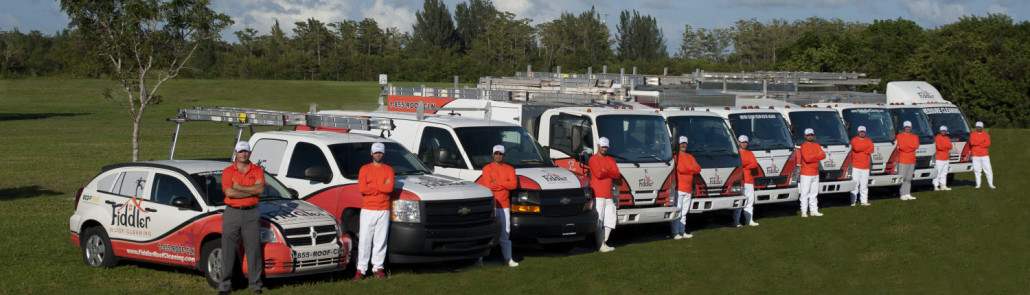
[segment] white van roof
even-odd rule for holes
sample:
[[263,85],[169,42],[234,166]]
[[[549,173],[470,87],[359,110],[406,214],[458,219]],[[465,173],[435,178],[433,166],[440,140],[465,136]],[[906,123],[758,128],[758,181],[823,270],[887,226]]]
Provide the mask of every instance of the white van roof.
[[946,101],[937,89],[930,84],[924,81],[897,81],[888,83],[886,89],[886,97],[888,103],[918,103],[941,102]]

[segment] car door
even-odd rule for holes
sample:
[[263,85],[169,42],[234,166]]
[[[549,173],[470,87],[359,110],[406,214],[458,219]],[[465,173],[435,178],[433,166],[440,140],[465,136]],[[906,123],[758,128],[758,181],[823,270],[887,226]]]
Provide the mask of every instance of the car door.
[[147,202],[152,174],[152,170],[140,167],[133,169],[127,169],[120,172],[114,184],[104,197],[103,204],[109,216],[106,220],[102,219],[111,240],[116,240],[139,242],[150,240],[154,235],[150,228],[152,224],[152,213],[147,209],[154,210]]
[[193,223],[198,216],[202,214],[197,191],[186,178],[180,174],[158,171],[153,174],[150,186],[149,197],[144,206],[147,210],[147,218],[150,218],[147,227],[153,235],[151,243],[147,244],[147,249],[140,249],[156,253],[150,259],[166,263],[185,265],[195,265],[202,232]]
[[462,151],[458,146],[452,134],[446,129],[430,126],[426,126],[423,130],[418,149],[417,154],[420,160],[428,166],[433,167],[433,173],[448,176],[457,177],[461,177],[461,171],[470,169],[467,164],[463,155]]

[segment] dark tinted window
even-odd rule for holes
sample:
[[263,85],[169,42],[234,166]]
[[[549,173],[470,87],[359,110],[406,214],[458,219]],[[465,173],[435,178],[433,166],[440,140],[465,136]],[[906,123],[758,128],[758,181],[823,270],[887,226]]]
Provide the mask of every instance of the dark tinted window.
[[899,133],[903,132],[903,121],[910,121],[913,126],[911,132],[919,137],[920,144],[934,144],[934,132],[932,131],[927,119],[926,115],[921,108],[911,107],[913,108],[895,108],[890,110],[896,130],[895,133]]
[[[550,147],[571,156],[576,154],[574,151],[581,148],[588,153],[593,153],[594,145],[593,141],[592,124],[587,118],[562,114],[558,115],[552,116],[550,120],[551,127],[550,142]],[[573,136],[577,136],[581,144],[577,147],[573,147]],[[578,134],[573,134],[576,132],[582,132]]]
[[846,109],[842,112],[845,120],[848,124],[849,137],[853,137],[857,136],[857,128],[860,126],[866,126],[866,137],[877,143],[886,142],[890,142],[894,140],[893,127],[893,123],[889,113],[886,109],[868,108],[863,108],[859,109]]
[[747,135],[749,138],[749,150],[794,149],[794,144],[787,123],[779,113],[744,113],[742,114],[732,114],[728,116],[732,124],[735,134],[740,135]]
[[851,144],[847,136],[843,122],[839,114],[835,111],[830,110],[828,111],[806,111],[792,112],[789,114],[792,128],[796,143],[805,143],[804,132],[805,128],[813,128],[816,142],[823,145]]
[[327,171],[331,171],[329,164],[322,152],[318,147],[312,144],[302,142],[297,144],[292,154],[288,170],[286,176],[292,178],[304,178],[304,171],[310,167],[321,167]]
[[458,147],[451,133],[444,129],[433,127],[426,127],[421,138],[418,154],[421,161],[430,166],[438,166],[451,168],[468,169],[461,152]]
[[493,161],[493,146],[500,145],[505,146],[505,162],[517,168],[554,166],[549,159],[544,157],[541,149],[524,128],[514,127],[474,127],[456,128],[455,131],[475,169],[480,169],[487,164]]
[[670,143],[670,136],[667,124],[663,117],[656,115],[655,116],[645,115],[603,115],[596,118],[599,137],[607,137],[610,141],[608,153],[618,162],[622,163],[631,162],[667,162],[672,160],[672,149]]
[[[372,162],[370,149],[373,142],[360,142],[356,143],[350,143],[329,145],[329,148],[334,158],[344,177],[351,179],[357,179],[361,167]],[[394,142],[383,142],[385,147],[384,158],[384,163],[392,168],[396,175],[412,175],[429,174],[428,169],[413,155],[409,151],[399,144]]]
[[155,176],[151,192],[151,201],[167,205],[171,205],[174,198],[183,197],[187,198],[192,204],[193,196],[188,186],[178,179],[168,175],[158,173]]

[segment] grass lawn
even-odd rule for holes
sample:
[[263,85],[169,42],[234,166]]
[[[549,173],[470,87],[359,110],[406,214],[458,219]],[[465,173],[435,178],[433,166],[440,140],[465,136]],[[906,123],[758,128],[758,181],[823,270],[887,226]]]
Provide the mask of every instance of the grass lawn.
[[[821,197],[826,216],[803,219],[790,213],[795,204],[755,208],[761,226],[741,229],[720,226],[720,214],[693,219],[717,221],[695,231],[693,240],[640,239],[641,235],[660,236],[666,225],[627,227],[616,231],[616,252],[555,255],[516,248],[516,257],[528,252],[517,269],[499,266],[469,267],[457,273],[414,267],[396,267],[391,279],[348,282],[349,273],[267,281],[269,294],[410,293],[856,293],[975,293],[1002,294],[1025,293],[1030,289],[1030,221],[1030,194],[1022,191],[1021,167],[1030,164],[1030,129],[992,129],[992,157],[998,189],[972,189],[972,173],[960,174],[949,192],[918,191],[915,202],[873,197],[873,207],[841,207],[840,196]],[[115,88],[110,80],[0,80],[0,153],[4,162],[0,172],[0,258],[6,263],[0,270],[0,293],[107,293],[188,294],[213,292],[198,271],[123,261],[112,269],[95,269],[83,265],[79,249],[69,242],[68,222],[76,190],[107,165],[131,160],[131,122],[127,113],[118,105],[101,97],[103,88]],[[216,80],[177,80],[162,86],[163,103],[149,107],[143,124],[141,159],[167,159],[174,126],[164,119],[175,116],[178,108],[196,106],[227,106],[306,111],[313,102],[320,109],[375,109],[379,85],[365,82]],[[184,123],[176,159],[228,157],[236,130],[222,123]]]

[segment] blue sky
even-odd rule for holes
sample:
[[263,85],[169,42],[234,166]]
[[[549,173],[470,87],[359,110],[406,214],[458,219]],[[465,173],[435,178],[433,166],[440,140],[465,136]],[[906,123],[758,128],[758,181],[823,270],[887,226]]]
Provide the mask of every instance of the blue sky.
[[[1000,13],[1008,15],[1018,22],[1027,20],[1030,15],[1030,1],[1026,0],[716,0],[712,1],[676,0],[494,0],[495,7],[533,20],[532,25],[553,20],[563,11],[579,14],[593,6],[602,14],[607,14],[608,26],[614,31],[620,11],[635,9],[656,18],[664,32],[670,53],[679,47],[685,23],[697,28],[729,28],[736,20],[754,18],[763,22],[779,18],[790,21],[815,16],[829,19],[838,18],[848,22],[870,23],[874,20],[902,18],[915,21],[926,29],[954,22],[964,15],[984,16],[988,13]],[[347,19],[358,20],[368,17],[375,18],[384,27],[394,27],[411,32],[415,12],[421,9],[424,0],[211,0],[213,8],[232,17],[236,23],[223,33],[224,39],[235,42],[232,32],[248,27],[255,28],[262,34],[267,34],[273,22],[278,19],[285,32],[291,32],[294,22],[314,18],[324,22],[333,22]],[[0,31],[9,31],[16,27],[23,32],[37,30],[49,35],[67,26],[67,17],[59,8],[59,0],[0,0]],[[444,0],[450,10],[465,0]]]

